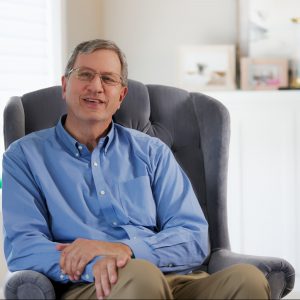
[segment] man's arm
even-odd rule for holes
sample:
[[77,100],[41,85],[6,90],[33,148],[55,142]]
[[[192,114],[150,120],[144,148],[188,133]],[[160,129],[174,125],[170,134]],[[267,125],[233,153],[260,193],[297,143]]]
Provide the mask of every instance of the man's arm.
[[207,255],[209,250],[208,241],[208,225],[190,182],[186,175],[178,164],[169,148],[163,143],[152,158],[152,171],[154,174],[152,177],[152,190],[156,205],[158,233],[148,238],[142,240],[138,238],[131,239],[123,242],[131,248],[136,258],[142,258],[152,262],[156,265],[164,272],[183,272],[185,273],[202,264]]
[[[62,274],[59,263],[60,259],[60,252],[56,248],[56,244],[53,240],[49,226],[51,221],[49,215],[46,202],[37,184],[34,174],[30,171],[30,167],[27,162],[21,150],[17,144],[13,144],[3,157],[3,207],[4,247],[7,263],[10,271],[26,270],[34,270],[44,274],[55,281],[64,282],[70,281],[67,275]],[[93,278],[86,278],[83,273],[81,279],[85,281],[93,281]],[[89,263],[92,265],[93,261]]]

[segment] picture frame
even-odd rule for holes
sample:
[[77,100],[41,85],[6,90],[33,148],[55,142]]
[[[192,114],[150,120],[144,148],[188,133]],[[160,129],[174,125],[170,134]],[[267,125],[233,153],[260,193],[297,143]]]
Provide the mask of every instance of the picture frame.
[[207,90],[234,90],[236,87],[235,79],[236,73],[235,45],[187,45],[185,46],[181,46],[179,50],[178,69],[178,83],[179,87],[188,90],[188,91],[199,92]]
[[241,59],[241,90],[276,90],[280,88],[284,88],[288,87],[288,59],[277,59],[253,58],[245,57]]

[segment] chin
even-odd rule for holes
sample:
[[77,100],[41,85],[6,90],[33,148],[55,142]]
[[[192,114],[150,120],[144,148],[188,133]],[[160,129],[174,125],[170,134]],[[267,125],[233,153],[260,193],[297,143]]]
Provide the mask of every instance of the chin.
[[110,123],[112,119],[110,116],[110,118],[102,116],[93,116],[86,119],[86,121],[90,123]]

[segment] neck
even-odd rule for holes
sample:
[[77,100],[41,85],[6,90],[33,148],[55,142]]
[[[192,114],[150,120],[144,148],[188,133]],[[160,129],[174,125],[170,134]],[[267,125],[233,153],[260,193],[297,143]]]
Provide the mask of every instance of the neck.
[[67,117],[65,122],[64,127],[68,132],[71,135],[79,142],[82,144],[86,145],[89,150],[92,151],[97,146],[100,139],[101,138],[106,136],[109,131],[111,127],[111,119],[110,122],[103,122],[99,121],[95,122],[79,124],[72,124],[72,121]]

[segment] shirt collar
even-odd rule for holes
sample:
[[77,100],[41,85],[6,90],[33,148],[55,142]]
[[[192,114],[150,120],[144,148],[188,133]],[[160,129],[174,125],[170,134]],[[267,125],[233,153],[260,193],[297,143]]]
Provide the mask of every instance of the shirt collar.
[[104,147],[105,155],[107,152],[109,147],[114,139],[115,133],[115,126],[114,121],[112,121],[110,130],[109,131],[107,135],[104,139],[105,139]]
[[[61,143],[72,153],[77,157],[85,154],[86,151],[90,155],[90,153],[86,146],[77,141],[77,140],[68,133],[64,127],[65,120],[67,115],[63,115],[58,122],[55,129],[57,135]],[[106,136],[99,139],[98,146],[99,150],[100,148],[104,147],[105,154],[106,153],[108,149],[114,138],[115,130],[115,125],[113,121],[112,121],[110,130]]]

